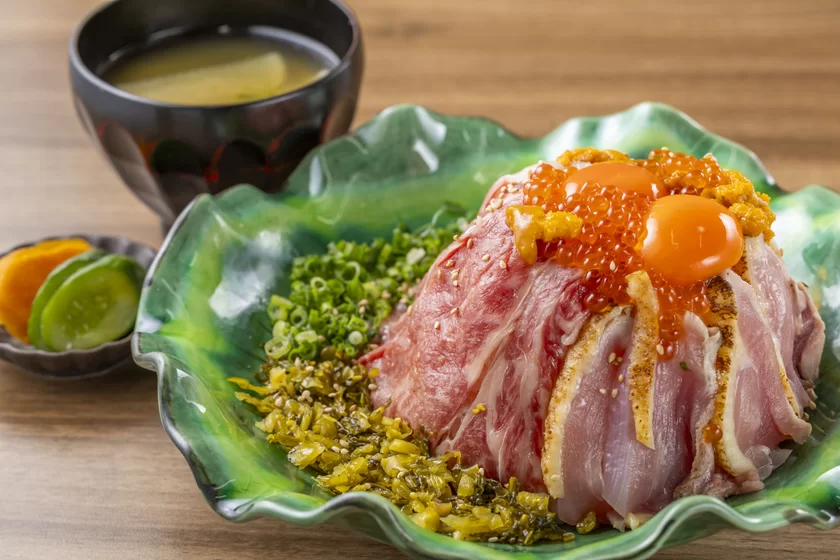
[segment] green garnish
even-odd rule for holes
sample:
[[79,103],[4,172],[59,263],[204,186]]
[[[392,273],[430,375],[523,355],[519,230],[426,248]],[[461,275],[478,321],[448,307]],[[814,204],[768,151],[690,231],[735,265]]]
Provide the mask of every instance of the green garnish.
[[431,457],[429,440],[426,433],[414,431],[400,419],[384,416],[384,406],[373,410],[370,403],[370,384],[375,382],[378,371],[340,361],[306,362],[298,360],[264,367],[262,376],[268,380],[265,386],[258,386],[240,378],[230,378],[231,382],[248,392],[236,392],[237,398],[255,407],[263,416],[256,426],[266,432],[268,441],[287,447],[289,461],[301,468],[310,467],[319,474],[316,479],[319,485],[334,492],[369,491],[379,494],[398,506],[419,526],[465,540],[529,544],[545,539],[569,541],[574,538],[549,510],[549,495],[520,491],[517,480],[513,478],[506,484],[487,478],[478,466],[467,467],[460,465],[460,453],[453,452]]
[[443,227],[429,226],[413,234],[400,227],[394,231],[391,240],[377,239],[370,244],[341,241],[329,245],[326,254],[300,257],[293,262],[289,297],[271,296],[268,312],[273,323],[272,339],[264,346],[270,360],[295,359],[312,360],[329,348],[329,355],[342,355],[353,359],[371,342],[384,318],[388,317],[397,305],[409,306],[414,296],[414,286],[427,272],[438,255],[467,224],[462,218]]
[[689,371],[689,367],[687,363],[685,361],[681,361],[680,364],[679,363],[681,369],[685,371]]
[[597,518],[595,511],[589,511],[584,517],[576,526],[577,532],[580,534],[587,534],[591,532],[597,528],[599,524]]

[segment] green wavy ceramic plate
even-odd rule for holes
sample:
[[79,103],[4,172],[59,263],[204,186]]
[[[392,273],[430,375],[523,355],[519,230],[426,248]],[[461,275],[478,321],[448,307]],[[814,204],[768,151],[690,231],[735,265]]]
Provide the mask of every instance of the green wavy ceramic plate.
[[[521,139],[490,120],[442,116],[415,105],[389,108],[352,135],[317,148],[297,169],[284,194],[268,196],[252,187],[238,187],[217,198],[199,197],[176,223],[147,278],[134,340],[136,362],[159,373],[159,407],[164,427],[187,460],[207,501],[223,517],[238,522],[265,515],[303,526],[331,523],[352,527],[418,557],[455,559],[646,558],[659,549],[733,527],[759,533],[800,521],[826,530],[837,525],[840,512],[840,433],[834,420],[840,404],[840,195],[815,185],[793,194],[784,194],[754,155],[742,147],[706,131],[687,116],[665,105],[646,103],[607,117],[573,119],[542,139]],[[529,548],[461,542],[420,529],[384,499],[367,492],[333,497],[313,485],[312,475],[291,465],[280,448],[268,445],[254,425],[257,415],[236,400],[227,376],[250,377],[264,360],[260,345],[270,337],[270,325],[264,310],[268,295],[287,291],[289,265],[294,256],[323,250],[327,242],[340,238],[362,240],[389,233],[398,222],[420,226],[447,200],[476,209],[494,178],[541,159],[553,159],[565,149],[586,146],[618,149],[639,157],[662,145],[700,157],[711,151],[723,166],[742,171],[763,191],[774,196],[777,238],[793,276],[810,284],[829,329],[818,390],[818,409],[811,417],[813,436],[768,480],[766,491],[722,501],[704,496],[678,500],[637,531],[622,533],[606,529],[565,544],[545,544]]]

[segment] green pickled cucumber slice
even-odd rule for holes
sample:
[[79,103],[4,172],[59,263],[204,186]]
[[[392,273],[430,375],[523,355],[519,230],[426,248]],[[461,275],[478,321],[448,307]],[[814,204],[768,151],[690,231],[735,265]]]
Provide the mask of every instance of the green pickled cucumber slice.
[[68,278],[64,282],[49,300],[41,316],[41,335],[44,342],[50,349],[57,351],[93,348],[110,341],[117,340],[132,331],[138,309],[143,273],[142,267],[133,259],[120,255],[108,255],[77,271]]
[[48,276],[37,293],[33,303],[28,324],[28,334],[31,344],[42,350],[49,350],[41,335],[41,318],[43,311],[50,299],[66,280],[77,271],[107,255],[105,251],[98,249],[92,249],[76,256],[66,261],[54,269]]

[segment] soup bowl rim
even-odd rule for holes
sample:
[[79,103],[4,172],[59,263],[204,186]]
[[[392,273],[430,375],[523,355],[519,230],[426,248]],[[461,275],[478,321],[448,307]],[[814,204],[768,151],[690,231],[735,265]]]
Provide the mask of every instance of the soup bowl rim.
[[[87,81],[110,94],[128,101],[162,109],[173,110],[227,111],[233,109],[264,106],[289,101],[308,96],[322,88],[323,84],[333,80],[347,70],[354,62],[355,56],[361,44],[361,29],[358,19],[350,7],[341,0],[325,0],[341,10],[346,17],[352,31],[352,40],[345,53],[339,57],[339,63],[331,68],[324,75],[300,88],[262,99],[240,103],[224,104],[192,105],[160,101],[130,93],[111,84],[101,77],[84,62],[78,48],[80,39],[86,31],[89,24],[95,17],[117,4],[127,0],[112,0],[91,11],[75,28],[70,38],[69,53],[71,68],[77,72]],[[190,31],[189,27],[173,28],[173,34],[180,34]],[[287,31],[298,33],[295,29],[270,26]],[[168,30],[163,30],[149,35],[151,37]]]

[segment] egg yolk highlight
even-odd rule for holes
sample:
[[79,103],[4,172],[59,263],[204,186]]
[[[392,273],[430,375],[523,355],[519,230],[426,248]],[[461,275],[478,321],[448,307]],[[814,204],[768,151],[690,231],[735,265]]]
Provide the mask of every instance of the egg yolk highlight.
[[567,197],[576,194],[581,191],[585,184],[598,184],[602,186],[613,185],[623,190],[640,194],[655,199],[666,192],[664,185],[657,176],[640,166],[621,162],[607,162],[590,165],[572,173],[564,184],[565,193]]
[[[742,174],[722,169],[711,155],[699,158],[662,149],[651,151],[647,159],[633,159],[619,152],[587,148],[567,151],[558,158],[559,165],[544,163],[536,165],[522,185],[522,204],[506,209],[506,221],[514,235],[514,244],[526,264],[552,259],[563,266],[581,270],[585,308],[598,313],[613,305],[632,305],[627,276],[641,270],[647,271],[659,305],[659,353],[666,359],[672,357],[683,331],[683,319],[687,311],[703,317],[711,306],[706,289],[706,281],[738,263],[743,253],[744,235],[771,238],[773,217],[766,195],[756,192],[752,184]],[[512,192],[510,185],[497,196]]]
[[713,200],[694,195],[671,195],[654,201],[647,215],[643,237],[637,251],[644,260],[646,268],[659,273],[666,280],[674,285],[685,286],[710,278],[737,264],[743,254],[744,240],[741,228],[735,215],[722,205]]

